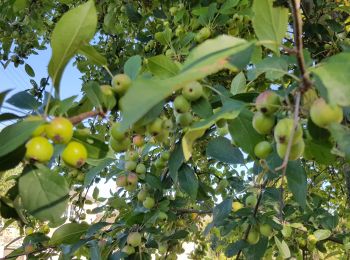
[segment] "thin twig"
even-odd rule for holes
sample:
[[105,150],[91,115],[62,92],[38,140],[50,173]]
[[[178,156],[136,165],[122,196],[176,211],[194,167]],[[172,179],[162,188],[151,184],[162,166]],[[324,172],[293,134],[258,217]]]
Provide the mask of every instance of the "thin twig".
[[300,0],[291,0],[291,4],[290,4],[293,17],[294,31],[295,44],[296,52],[296,56],[301,75],[302,83],[300,87],[301,92],[303,93],[307,91],[308,89],[312,87],[312,83],[308,74],[306,68],[303,51],[302,29],[302,21],[300,4]]
[[83,113],[80,114],[76,116],[74,116],[68,119],[70,120],[72,124],[77,124],[88,118],[93,117],[98,115],[102,116],[106,115],[104,113],[98,110],[93,110],[95,111],[90,111]]

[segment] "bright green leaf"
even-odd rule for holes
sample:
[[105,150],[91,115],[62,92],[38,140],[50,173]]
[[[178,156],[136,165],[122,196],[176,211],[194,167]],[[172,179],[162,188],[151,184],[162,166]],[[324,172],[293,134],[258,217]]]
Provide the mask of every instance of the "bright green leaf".
[[49,243],[52,245],[69,244],[73,244],[79,241],[80,237],[84,234],[85,234],[89,227],[89,225],[85,223],[69,223],[61,226],[57,229],[54,232]]
[[330,230],[320,229],[318,230],[317,230],[313,233],[317,240],[318,241],[324,240],[330,237],[332,232]]
[[274,237],[277,248],[278,247],[280,254],[280,255],[283,259],[287,259],[287,258],[291,257],[291,255],[290,250],[288,246],[284,240],[282,240],[282,243],[276,236]]
[[136,55],[129,58],[124,65],[124,73],[128,75],[132,80],[135,80],[141,69],[142,65],[142,61],[141,56],[137,55]]
[[179,69],[178,67],[171,59],[164,55],[157,55],[159,56],[152,57],[148,59],[148,67],[152,74],[160,78],[165,78],[169,77],[174,76],[178,73]]
[[243,93],[245,89],[246,85],[246,78],[243,72],[240,72],[240,73],[236,75],[234,79],[233,79],[231,83],[231,87],[230,92],[234,95],[241,93]]

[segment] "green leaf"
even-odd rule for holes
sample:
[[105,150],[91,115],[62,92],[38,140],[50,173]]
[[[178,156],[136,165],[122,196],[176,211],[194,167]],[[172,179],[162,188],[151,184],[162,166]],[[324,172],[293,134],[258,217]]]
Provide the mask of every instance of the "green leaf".
[[169,173],[174,183],[177,183],[178,177],[178,171],[181,166],[184,162],[184,157],[182,148],[181,143],[177,143],[175,146],[175,147],[170,156],[168,164],[169,168]]
[[252,125],[253,113],[247,109],[244,109],[239,116],[232,120],[228,121],[229,131],[235,143],[245,152],[253,156],[254,154],[254,148],[257,143],[264,140],[263,136],[259,135],[255,130]]
[[278,54],[279,52],[279,47],[285,34],[286,34],[288,22],[288,9],[283,7],[273,7],[274,0],[254,0],[253,7],[254,16],[253,19],[253,26],[256,34],[259,40],[263,41],[263,45]]
[[288,164],[286,172],[287,181],[288,183],[288,187],[292,193],[295,200],[302,208],[305,208],[306,204],[307,188],[307,177],[304,169],[301,165],[300,161],[289,161]]
[[232,199],[233,198],[229,197],[213,208],[213,223],[215,226],[219,226],[223,224],[225,220],[230,214],[232,211]]
[[7,90],[6,90],[2,92],[0,92],[0,107],[1,107],[6,96],[11,90],[11,89]]
[[204,120],[194,123],[188,130],[185,134],[182,139],[182,144],[184,156],[186,161],[191,157],[192,153],[192,147],[194,142],[204,134],[206,130],[212,126],[217,121],[221,119],[233,119],[237,117],[241,111],[244,105],[245,104],[241,102],[236,100],[230,99],[225,100],[223,105],[219,111],[208,118]]
[[22,117],[12,113],[2,113],[4,114],[0,114],[0,122],[5,121],[16,119],[21,119]]
[[228,139],[223,137],[219,137],[209,141],[206,151],[207,156],[212,157],[222,162],[233,164],[242,164],[244,163],[244,159],[243,155],[239,149],[239,148],[234,147]]
[[329,129],[339,148],[344,154],[346,160],[350,162],[350,129],[346,127],[339,124],[334,123],[329,126]]
[[[245,41],[245,40],[223,35],[205,42],[192,50],[181,72],[177,75],[168,79],[141,79],[134,81],[131,87],[128,91],[122,98],[120,102],[121,108],[124,114],[121,124],[122,131],[127,129],[145,114],[155,105],[169,96],[174,92],[182,88],[184,84],[196,80],[201,79],[207,76],[227,67],[237,66],[239,67],[244,66],[249,62],[251,53],[253,49],[253,44]],[[133,105],[138,103],[138,106]]]
[[20,92],[19,92],[10,97],[6,102],[14,106],[22,109],[35,110],[42,104],[36,100],[34,96],[30,94],[26,91],[22,91]]
[[162,239],[162,241],[173,240],[179,240],[185,238],[189,233],[188,231],[184,230],[179,230],[175,232],[171,235],[167,236]]
[[142,65],[142,61],[141,56],[137,55],[136,55],[129,58],[124,65],[124,73],[128,75],[134,81],[141,70]]
[[207,118],[213,115],[213,110],[210,103],[205,97],[201,97],[201,98],[191,103],[191,108],[193,112],[197,115],[202,118]]
[[288,246],[284,240],[282,240],[282,243],[276,236],[274,237],[277,248],[278,247],[280,254],[280,256],[284,259],[290,258],[291,256],[291,254]]
[[104,142],[96,137],[90,134],[78,130],[74,132],[73,140],[74,139],[83,144],[87,150],[88,154],[88,158],[95,159],[100,159],[106,157],[107,153],[108,153],[109,149],[108,145]]
[[160,43],[165,46],[168,46],[166,45],[170,44],[172,36],[172,32],[170,28],[166,28],[163,32],[159,32],[155,34],[155,39]]
[[19,147],[27,141],[31,136],[33,131],[44,122],[42,121],[22,121],[6,127],[0,132],[0,157],[1,157],[13,151],[17,148]]
[[22,11],[27,7],[28,1],[29,0],[16,0],[13,4],[13,10],[15,13],[18,12]]
[[29,64],[25,64],[25,70],[27,74],[31,77],[35,77],[35,73],[33,69]]
[[246,92],[244,91],[246,86],[246,78],[243,72],[240,72],[240,73],[236,75],[234,79],[233,79],[231,83],[231,87],[230,92],[234,95],[241,93],[242,93]]
[[83,87],[82,86],[82,91],[86,93],[87,96],[91,102],[94,106],[94,107],[99,108],[101,107],[102,100],[102,95],[103,95],[99,84],[95,81],[90,81],[86,83],[85,83]]
[[157,55],[159,56],[152,57],[148,59],[148,67],[152,74],[160,78],[165,78],[169,77],[174,76],[178,73],[179,69],[178,67],[171,59],[164,55]]
[[331,150],[333,146],[328,140],[322,140],[324,141],[318,140],[307,140],[309,139],[305,140],[305,149],[304,154],[309,156],[306,157],[314,160],[319,163],[322,164],[326,165],[327,164],[331,164],[335,161],[336,157],[335,155],[331,153]]
[[25,155],[26,149],[24,145],[21,145],[16,149],[4,156],[0,157],[0,172],[3,171],[5,171],[13,168],[17,166],[23,159]]
[[285,59],[284,59],[280,57],[267,57],[259,62],[258,64],[257,62],[255,69],[251,70],[248,71],[248,78],[250,81],[254,80],[260,75],[264,73],[266,73],[266,78],[272,81],[275,80],[279,79],[285,75],[288,74],[288,65]]
[[330,230],[320,229],[321,230],[317,230],[313,233],[317,240],[318,241],[324,240],[330,237],[332,232]]
[[91,63],[101,66],[107,66],[107,59],[94,48],[93,46],[89,45],[86,45],[79,47],[78,52],[79,53],[85,56]]
[[99,174],[104,168],[108,166],[113,162],[115,161],[115,159],[107,158],[103,160],[97,165],[98,166],[92,168],[85,174],[84,185],[85,187],[89,186],[97,174]]
[[146,182],[150,185],[149,186],[155,189],[162,190],[162,184],[159,177],[155,175],[148,173],[145,178]]
[[237,6],[240,1],[241,0],[228,0],[224,2],[224,3],[221,7],[219,11],[219,13],[224,14],[230,14],[234,12],[234,7]]
[[242,250],[247,247],[248,247],[249,244],[245,241],[243,240],[239,240],[236,242],[232,243],[228,245],[225,251],[225,256],[230,258],[238,254],[238,252]]
[[89,0],[88,2],[77,7],[69,11],[63,15],[56,25],[52,33],[51,40],[52,54],[49,65],[48,70],[51,77],[57,93],[59,93],[59,88],[61,77],[65,67],[69,61],[76,53],[78,49],[90,41],[94,36],[97,25],[97,15],[93,0]]
[[58,223],[60,220],[62,215],[67,208],[69,196],[69,188],[67,183],[65,177],[51,171],[47,168],[43,168],[38,169],[30,168],[25,168],[19,180],[19,193],[23,206],[30,214],[43,221],[49,221],[53,224]]
[[197,195],[198,187],[198,181],[197,177],[192,168],[191,169],[188,165],[184,164],[180,168],[178,172],[178,179],[180,188],[190,196],[191,198],[195,200]]
[[331,103],[337,104],[341,106],[350,106],[350,90],[349,86],[350,76],[348,72],[350,71],[350,66],[349,61],[350,57],[350,53],[340,53],[329,58],[326,62],[319,64],[316,68],[312,68],[311,71],[315,74],[319,81],[315,81],[317,88],[321,91],[324,86],[327,90],[328,98]]
[[49,241],[50,245],[71,244],[73,244],[79,241],[81,236],[86,233],[89,227],[89,225],[85,223],[69,223],[61,226],[53,232],[50,242]]

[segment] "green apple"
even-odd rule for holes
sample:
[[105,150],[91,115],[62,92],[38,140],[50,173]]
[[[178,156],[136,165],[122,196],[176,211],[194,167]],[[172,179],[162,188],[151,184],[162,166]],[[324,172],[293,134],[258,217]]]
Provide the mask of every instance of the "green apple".
[[262,141],[255,145],[254,149],[254,153],[258,158],[263,159],[267,158],[270,153],[271,153],[273,149],[271,144],[269,142],[265,141]]
[[275,117],[273,116],[267,116],[260,112],[256,112],[253,117],[252,123],[253,127],[258,133],[263,135],[270,134],[275,124]]
[[151,197],[146,197],[146,198],[143,202],[143,206],[148,209],[149,209],[153,208],[155,204],[155,200]]
[[199,99],[203,94],[203,89],[202,85],[198,82],[196,80],[185,85],[182,90],[182,94],[187,100],[191,101],[195,101]]

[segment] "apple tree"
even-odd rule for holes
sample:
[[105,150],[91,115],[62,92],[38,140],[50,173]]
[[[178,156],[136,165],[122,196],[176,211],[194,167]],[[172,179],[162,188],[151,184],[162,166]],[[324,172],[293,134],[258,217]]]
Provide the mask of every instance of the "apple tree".
[[[193,259],[209,259],[225,257],[237,259],[348,259],[350,255],[350,44],[350,6],[348,0],[215,0],[168,1],[54,0],[31,1],[23,0],[2,0],[0,12],[0,57],[4,70],[10,64],[24,68],[30,78],[35,76],[35,71],[28,63],[28,58],[51,45],[52,53],[46,76],[38,82],[31,78],[32,89],[15,93],[3,86],[0,95],[0,121],[6,124],[0,133],[0,173],[16,168],[21,172],[1,180],[12,184],[0,197],[0,214],[6,226],[17,223],[23,239],[22,246],[1,259],[13,259],[24,254],[30,259],[48,259],[54,255],[62,259],[152,259],[177,259],[186,243],[193,242],[196,249],[187,257]],[[82,86],[73,86],[77,96],[61,98],[61,79],[68,63],[71,59],[82,74]],[[100,190],[109,189],[109,196],[102,196]],[[94,216],[95,221],[87,221],[86,216]]]

